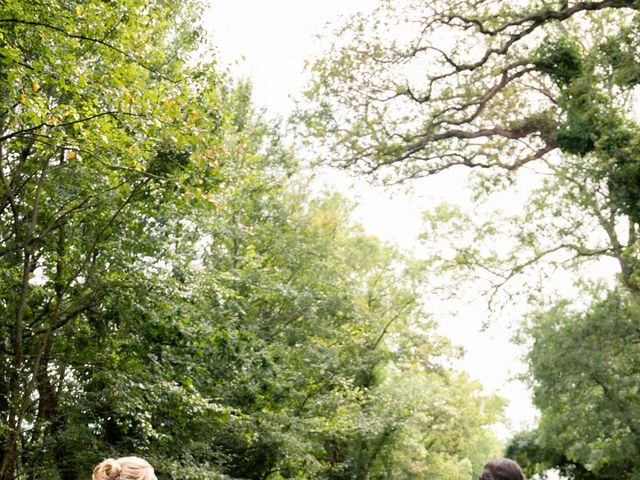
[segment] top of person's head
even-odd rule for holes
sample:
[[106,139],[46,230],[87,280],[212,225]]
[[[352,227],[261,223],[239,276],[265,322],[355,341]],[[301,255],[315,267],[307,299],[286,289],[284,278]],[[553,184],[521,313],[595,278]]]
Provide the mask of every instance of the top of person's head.
[[479,479],[480,480],[526,480],[518,464],[512,460],[505,458],[498,458],[489,461],[484,467]]
[[144,459],[137,457],[123,457],[115,459],[110,458],[103,461],[94,467],[92,476],[92,480],[157,480],[152,466]]

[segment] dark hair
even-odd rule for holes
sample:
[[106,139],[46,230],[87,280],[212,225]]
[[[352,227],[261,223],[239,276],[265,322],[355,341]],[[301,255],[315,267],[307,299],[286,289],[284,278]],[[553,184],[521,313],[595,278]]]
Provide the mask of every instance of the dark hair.
[[498,458],[489,461],[484,467],[479,479],[480,480],[526,480],[521,469],[517,463],[512,460],[505,458]]

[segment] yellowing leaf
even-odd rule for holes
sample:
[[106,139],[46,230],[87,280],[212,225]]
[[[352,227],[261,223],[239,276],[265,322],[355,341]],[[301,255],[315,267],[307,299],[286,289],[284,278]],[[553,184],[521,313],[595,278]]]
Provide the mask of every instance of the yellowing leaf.
[[54,126],[58,124],[59,123],[59,119],[57,117],[53,117],[46,121],[47,125]]
[[20,96],[20,103],[25,104],[28,102],[28,98],[26,94],[24,93],[23,92]]
[[36,93],[40,90],[40,86],[38,82],[36,81],[34,81],[32,85],[32,86],[34,93]]
[[73,159],[77,157],[77,153],[74,151],[72,150],[70,150],[66,152],[66,157],[68,160]]

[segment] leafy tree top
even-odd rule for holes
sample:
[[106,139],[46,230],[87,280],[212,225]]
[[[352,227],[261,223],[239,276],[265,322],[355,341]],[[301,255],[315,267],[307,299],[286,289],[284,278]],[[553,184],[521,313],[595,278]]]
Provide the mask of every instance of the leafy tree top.
[[[604,1],[585,2],[543,1],[514,2],[488,1],[383,2],[373,14],[353,16],[340,31],[341,37],[324,56],[310,65],[311,82],[299,117],[306,123],[307,138],[334,164],[368,174],[389,182],[430,175],[455,166],[514,170],[531,161],[547,157],[553,150],[582,155],[606,148],[622,139],[637,138],[637,129],[623,102],[638,84],[638,1]],[[585,131],[586,122],[595,122],[594,131]]]

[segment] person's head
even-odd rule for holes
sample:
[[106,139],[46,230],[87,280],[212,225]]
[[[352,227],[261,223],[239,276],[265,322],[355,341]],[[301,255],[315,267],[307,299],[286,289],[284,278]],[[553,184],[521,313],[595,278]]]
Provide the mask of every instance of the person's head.
[[117,459],[106,459],[94,467],[92,476],[92,480],[157,480],[152,466],[144,459],[137,457],[122,457]]
[[510,459],[504,458],[498,458],[490,461],[485,465],[481,474],[479,480],[526,480],[518,464]]

